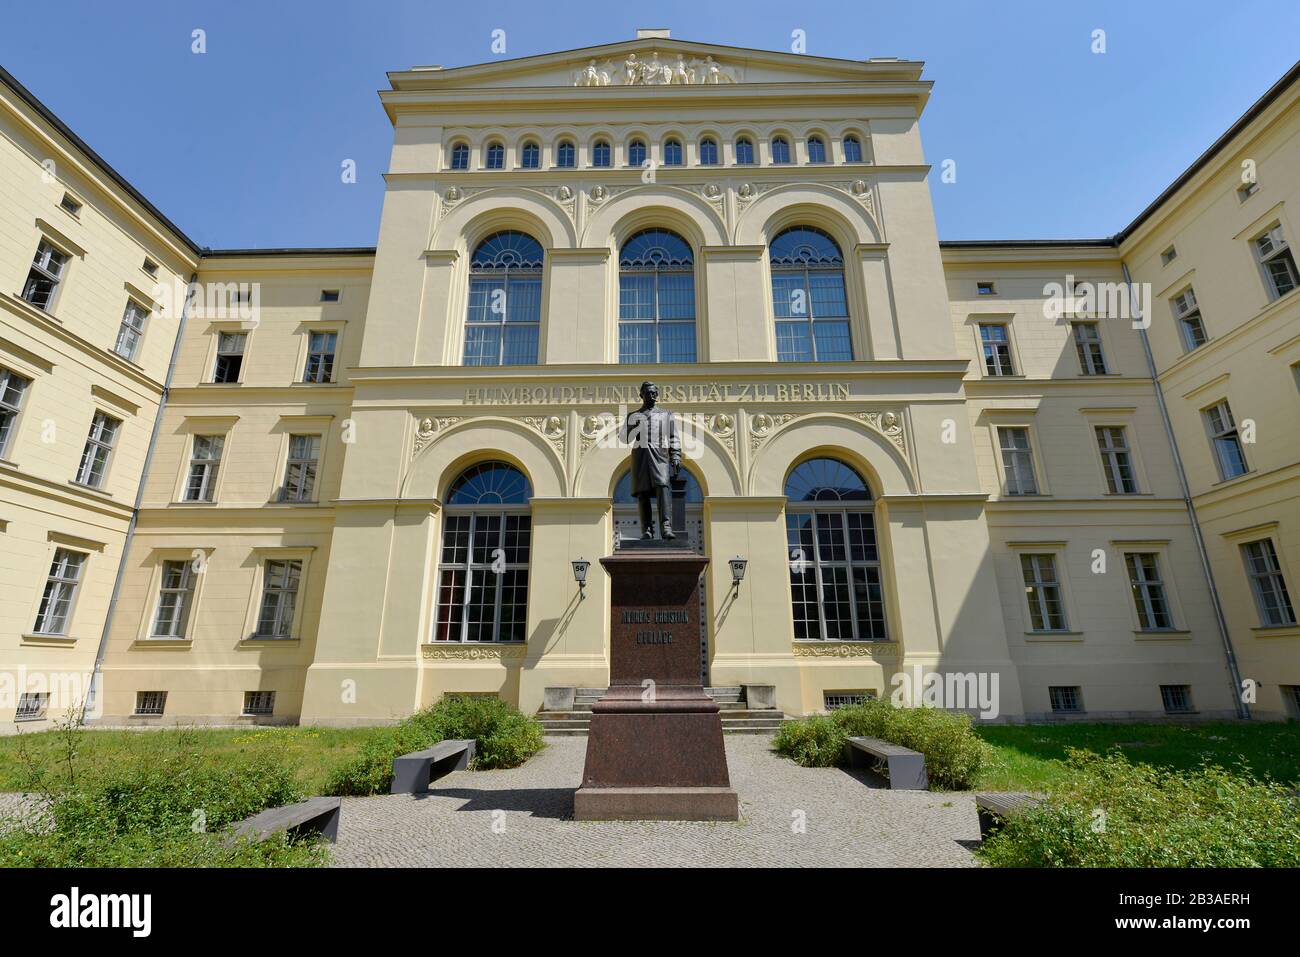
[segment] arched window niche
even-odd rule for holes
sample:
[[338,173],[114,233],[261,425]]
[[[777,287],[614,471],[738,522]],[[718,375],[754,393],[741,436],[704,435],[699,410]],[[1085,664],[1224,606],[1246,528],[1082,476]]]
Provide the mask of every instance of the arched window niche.
[[809,226],[793,226],[778,233],[769,245],[772,299],[778,361],[851,361],[853,356],[843,257],[837,243],[825,231]]
[[513,229],[492,234],[477,245],[471,258],[463,359],[463,365],[516,365],[537,363],[544,259],[543,246],[527,234]]
[[649,228],[636,233],[623,244],[619,258],[619,361],[625,363],[691,363],[696,361],[695,298],[692,249],[680,235],[662,228]]

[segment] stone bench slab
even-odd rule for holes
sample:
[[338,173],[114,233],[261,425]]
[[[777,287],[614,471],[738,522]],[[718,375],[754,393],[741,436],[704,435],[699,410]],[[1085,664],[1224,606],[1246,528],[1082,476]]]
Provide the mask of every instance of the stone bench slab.
[[985,839],[1001,827],[1004,822],[1014,814],[1038,805],[1042,800],[1041,795],[1024,792],[992,792],[976,794],[976,805],[980,826],[981,840]]
[[476,742],[472,739],[450,739],[438,743],[429,748],[397,757],[393,761],[393,778],[389,793],[422,793],[427,791],[432,780],[452,771],[465,769],[475,754]]
[[867,766],[888,778],[891,789],[908,790],[928,790],[928,783],[924,755],[913,750],[875,738],[856,736],[847,738],[850,766],[855,767]]
[[336,842],[341,811],[341,797],[319,796],[292,804],[265,810],[236,824],[233,833],[233,839],[245,838],[259,843],[280,832],[285,832],[292,836],[298,836],[304,833],[318,833],[326,840],[332,843]]

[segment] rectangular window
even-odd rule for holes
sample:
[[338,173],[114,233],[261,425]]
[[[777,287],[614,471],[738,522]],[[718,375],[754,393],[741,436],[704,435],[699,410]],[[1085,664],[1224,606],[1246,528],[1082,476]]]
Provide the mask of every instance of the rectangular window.
[[92,488],[99,488],[102,484],[108,463],[121,422],[98,410],[94,416],[76,475],[76,482]]
[[82,553],[61,548],[56,550],[42,596],[34,629],[35,634],[50,635],[66,635],[70,616],[86,556]]
[[1276,224],[1254,240],[1256,254],[1268,280],[1271,298],[1278,298],[1294,290],[1300,283],[1300,278],[1292,251],[1282,232],[1280,225]]
[[31,380],[0,366],[0,459],[8,453],[15,426],[26,390]]
[[460,641],[481,642],[526,640],[531,520],[528,514],[476,512],[446,515],[440,564],[437,616],[433,636],[434,641]]
[[15,721],[28,721],[39,720],[45,717],[48,706],[49,698],[49,692],[25,692],[20,695],[15,714]]
[[300,584],[302,564],[301,560],[267,560],[264,566],[263,594],[255,634],[259,638],[287,639],[291,637],[297,596]]
[[1201,313],[1192,287],[1189,287],[1171,300],[1171,305],[1179,326],[1180,332],[1186,351],[1192,351],[1205,343],[1207,338]]
[[120,356],[128,360],[135,361],[144,332],[145,321],[148,311],[133,300],[128,300],[113,350]]
[[147,258],[143,262],[142,267],[143,271],[152,277],[157,277],[159,270],[159,265],[151,259]]
[[1227,399],[1203,411],[1205,417],[1221,478],[1225,480],[1241,475],[1248,471],[1238,430]]
[[977,282],[977,294],[980,296],[992,296],[996,294],[996,288],[994,283],[990,281]]
[[340,301],[340,290],[334,289],[326,289],[321,291],[320,301],[324,303],[335,303]]
[[312,332],[309,337],[308,355],[303,381],[311,383],[328,383],[333,381],[333,370],[337,340],[337,332]]
[[866,701],[876,697],[875,692],[868,690],[859,691],[823,691],[823,698],[824,710],[833,711],[843,707],[863,704]]
[[1284,708],[1288,717],[1293,720],[1300,720],[1300,685],[1280,685]]
[[60,203],[60,207],[75,217],[79,217],[80,212],[83,204],[76,200],[71,194],[65,193]]
[[1266,627],[1277,627],[1297,624],[1296,617],[1274,545],[1270,538],[1243,544],[1241,549],[1259,613],[1261,624]]
[[245,691],[242,714],[248,716],[270,716],[274,713],[275,691],[270,691]]
[[190,560],[170,560],[163,563],[159,600],[151,635],[156,638],[180,639],[186,637],[196,578]]
[[1015,374],[1013,366],[1007,325],[1000,324],[980,324],[979,329],[986,374],[990,376],[1007,376]]
[[195,502],[213,502],[224,445],[224,437],[219,435],[197,435],[193,437],[191,459],[184,492],[184,501]]
[[1050,705],[1053,713],[1077,713],[1083,711],[1081,689],[1077,686],[1049,686]]
[[59,285],[62,279],[69,256],[57,249],[47,241],[42,241],[38,247],[26,282],[23,287],[22,298],[38,308],[48,312],[51,308]]
[[1177,252],[1175,246],[1171,245],[1161,252],[1161,259],[1162,265],[1167,265],[1177,258]]
[[1038,490],[1028,429],[1023,427],[1000,427],[997,429],[1004,475],[1005,491],[1007,495],[1029,495],[1038,494]]
[[1173,622],[1163,582],[1160,576],[1158,557],[1155,553],[1128,553],[1125,557],[1133,597],[1141,631],[1173,630]]
[[247,334],[243,332],[218,333],[217,353],[213,376],[213,383],[236,383],[240,381]]
[[1239,201],[1244,202],[1258,191],[1259,187],[1258,182],[1253,181],[1244,183],[1237,188],[1237,194]]
[[1076,349],[1079,360],[1081,375],[1107,375],[1107,368],[1102,347],[1098,324],[1094,322],[1074,322],[1072,326]]
[[282,501],[307,502],[313,500],[314,491],[319,461],[321,436],[317,435],[291,435],[284,486],[281,495]]
[[805,506],[791,506],[785,515],[795,640],[866,641],[888,641],[882,573],[873,515],[868,511],[806,510]]
[[167,692],[163,691],[139,691],[136,696],[135,714],[145,716],[160,716],[164,714]]
[[1186,685],[1160,685],[1163,705],[1165,712],[1173,714],[1178,713],[1189,713],[1193,711],[1190,686]]
[[1037,632],[1065,631],[1067,624],[1060,582],[1057,575],[1055,556],[1051,554],[1021,554],[1020,559],[1025,591],[1030,613],[1031,630]]
[[1107,489],[1110,494],[1136,494],[1138,490],[1130,451],[1127,445],[1126,431],[1123,427],[1113,426],[1095,427],[1095,432],[1104,472],[1106,477]]

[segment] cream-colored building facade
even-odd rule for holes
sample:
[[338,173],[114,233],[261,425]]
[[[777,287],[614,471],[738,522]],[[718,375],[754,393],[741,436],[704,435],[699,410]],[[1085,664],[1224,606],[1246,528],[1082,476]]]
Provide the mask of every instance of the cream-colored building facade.
[[[1006,719],[1294,716],[1300,679],[1300,629],[1295,625],[1300,317],[1285,280],[1300,131],[1296,76],[1286,78],[1135,224],[1111,241],[939,243],[917,122],[931,91],[918,62],[834,60],[678,41],[653,31],[619,44],[467,67],[394,72],[381,99],[396,131],[377,247],[357,250],[198,250],[75,142],[60,144],[98,182],[41,183],[41,110],[6,87],[5,159],[28,185],[5,210],[4,268],[21,283],[42,240],[73,254],[53,319],[14,295],[5,310],[0,364],[30,381],[5,450],[0,518],[7,592],[0,645],[6,666],[102,670],[95,711],[111,722],[364,724],[395,720],[450,693],[493,693],[535,712],[548,688],[607,684],[609,592],[598,563],[629,527],[617,422],[652,378],[683,427],[691,486],[687,539],[709,555],[700,625],[702,679],[711,686],[772,685],[786,714],[821,710],[925,672],[965,677],[993,699],[942,702]],[[127,379],[108,342],[109,307],[142,283],[120,236],[63,222],[62,192],[82,197],[81,225],[103,206],[144,255],[182,281],[195,271],[203,305],[146,326],[139,379]],[[84,436],[42,444],[38,400],[72,415],[67,396],[125,421],[102,493],[70,483]],[[1087,298],[1058,304],[1052,289],[1115,289],[1127,276],[1154,291],[1139,322]],[[41,609],[67,590],[51,565],[60,549],[88,556],[64,635]],[[1191,285],[1203,310],[1205,342],[1184,355],[1173,300]],[[1223,480],[1215,462],[1232,462],[1232,429],[1209,431],[1210,408],[1229,398],[1246,473]],[[1255,159],[1256,189],[1239,191],[1242,158]],[[572,561],[593,562],[584,587],[576,583]],[[743,581],[733,582],[730,558],[748,561]]]

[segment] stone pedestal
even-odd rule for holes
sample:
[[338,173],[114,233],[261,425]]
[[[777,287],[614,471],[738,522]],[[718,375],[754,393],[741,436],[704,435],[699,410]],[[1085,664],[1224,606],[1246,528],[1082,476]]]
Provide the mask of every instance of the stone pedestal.
[[611,579],[610,689],[593,707],[582,785],[574,796],[576,820],[738,820],[738,795],[730,787],[718,704],[704,692],[699,679],[699,577],[709,561],[673,541],[643,540],[625,543],[616,555],[600,560]]

